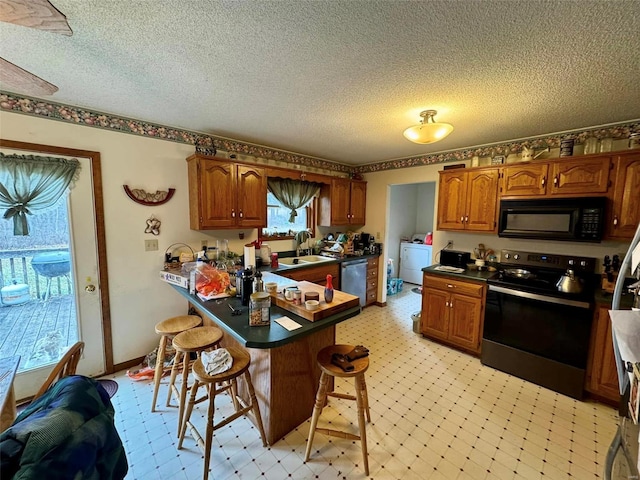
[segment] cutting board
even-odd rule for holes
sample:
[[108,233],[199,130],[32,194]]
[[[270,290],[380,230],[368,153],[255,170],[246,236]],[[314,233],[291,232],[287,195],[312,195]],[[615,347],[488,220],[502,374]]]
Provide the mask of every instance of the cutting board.
[[312,322],[317,321],[342,311],[359,305],[359,297],[340,291],[334,289],[334,300],[330,303],[324,302],[324,287],[307,281],[298,281],[292,284],[290,280],[290,286],[296,285],[302,292],[303,300],[307,292],[315,292],[319,294],[320,301],[319,308],[313,311],[307,310],[304,304],[300,305],[296,305],[292,302],[285,299],[282,293],[271,296],[273,303],[286,310],[302,317]]

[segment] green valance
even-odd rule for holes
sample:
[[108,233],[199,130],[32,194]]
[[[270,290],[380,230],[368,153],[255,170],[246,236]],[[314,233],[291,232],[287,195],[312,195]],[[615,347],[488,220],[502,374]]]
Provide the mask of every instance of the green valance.
[[3,219],[13,219],[14,225],[14,235],[29,235],[27,216],[53,207],[61,196],[68,192],[69,187],[77,180],[80,170],[80,162],[76,159],[70,159],[24,155],[6,155],[0,152],[0,209],[5,209]]

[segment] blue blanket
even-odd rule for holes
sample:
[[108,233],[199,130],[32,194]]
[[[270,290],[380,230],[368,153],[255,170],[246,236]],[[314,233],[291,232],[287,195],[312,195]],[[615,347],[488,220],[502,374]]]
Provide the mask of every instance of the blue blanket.
[[114,409],[107,393],[99,383],[89,378],[75,375],[66,377],[58,381],[42,396],[35,401],[21,413],[11,427],[0,435],[0,479],[123,479],[128,471],[128,465],[122,443],[114,424]]

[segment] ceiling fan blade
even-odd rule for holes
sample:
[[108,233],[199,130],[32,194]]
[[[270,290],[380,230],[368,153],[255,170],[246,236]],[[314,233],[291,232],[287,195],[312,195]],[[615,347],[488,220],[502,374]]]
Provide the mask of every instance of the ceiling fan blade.
[[58,87],[15,65],[0,57],[0,88],[12,91],[15,91],[29,95],[39,96],[50,95],[58,91]]
[[0,21],[43,30],[70,36],[73,34],[65,16],[60,12],[47,0],[0,0]]

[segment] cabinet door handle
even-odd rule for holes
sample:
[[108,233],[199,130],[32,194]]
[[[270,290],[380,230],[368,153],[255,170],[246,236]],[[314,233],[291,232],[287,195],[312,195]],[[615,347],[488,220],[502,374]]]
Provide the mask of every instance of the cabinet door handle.
[[464,223],[464,216],[461,216],[460,221],[462,223]]
[[467,216],[465,216],[465,222],[468,223],[469,219],[469,217]]
[[447,287],[450,288],[455,288],[455,285],[449,284],[447,284]]
[[453,301],[449,302],[449,307],[452,308],[453,308]]
[[243,213],[241,210],[239,213],[239,217],[242,218],[244,217]]
[[236,216],[235,210],[233,209],[232,208],[231,217],[233,218],[237,217]]
[[546,182],[546,177],[543,176],[541,182],[541,186],[544,187]]
[[617,226],[618,224],[618,217],[616,216],[614,216],[613,223],[614,226]]
[[554,185],[556,185],[557,187],[558,181],[558,176],[556,176],[553,181]]
[[446,308],[447,307],[449,307],[449,303],[447,300],[445,303]]

